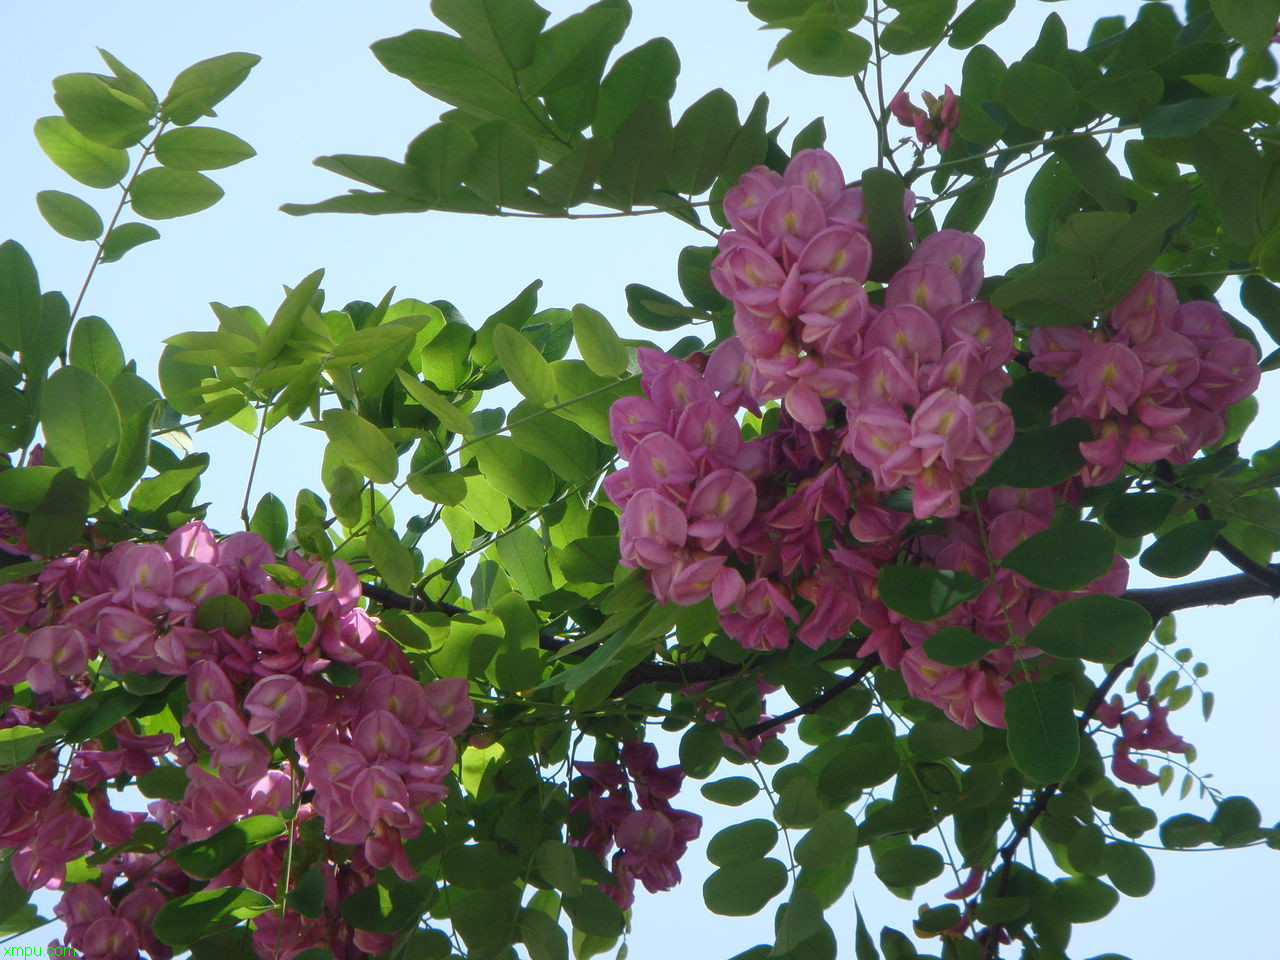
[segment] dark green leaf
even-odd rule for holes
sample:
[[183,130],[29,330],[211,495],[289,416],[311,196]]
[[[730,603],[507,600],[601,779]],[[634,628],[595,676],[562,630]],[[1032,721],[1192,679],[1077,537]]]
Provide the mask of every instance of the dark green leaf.
[[80,319],[76,324],[71,337],[69,351],[70,363],[91,373],[103,384],[108,384],[125,369],[125,359],[122,347],[112,328],[101,317],[89,316]]
[[271,899],[256,891],[232,886],[200,891],[173,899],[164,905],[153,919],[152,932],[159,940],[172,946],[185,947],[220,930],[227,929],[272,907]]
[[1057,657],[1084,659],[1099,663],[1114,664],[1136,653],[1150,636],[1152,625],[1150,614],[1136,603],[1106,594],[1095,594],[1070,598],[1049,610],[1024,639],[1027,643]]
[[1161,825],[1159,833],[1161,842],[1165,847],[1173,849],[1185,849],[1216,842],[1220,836],[1219,831],[1207,821],[1200,817],[1192,814],[1179,814],[1167,820]]
[[34,128],[35,137],[40,147],[53,163],[77,181],[87,186],[101,189],[113,186],[125,177],[129,169],[129,158],[125,149],[108,147],[90,140],[78,131],[62,115],[37,119]]
[[1247,47],[1257,50],[1265,49],[1276,31],[1276,25],[1280,18],[1280,0],[1210,0],[1210,5],[1215,17],[1227,33]]
[[850,859],[857,847],[857,827],[852,818],[842,810],[827,810],[820,815],[795,847],[795,861],[803,867],[818,869],[838,864]]
[[904,206],[905,185],[900,177],[887,169],[871,168],[864,171],[861,183],[864,194],[869,237],[874,249],[873,262],[870,272],[870,279],[886,282],[907,260],[909,254],[908,227]]
[[770,820],[754,819],[724,828],[711,838],[707,847],[707,857],[710,862],[721,867],[746,860],[757,860],[767,855],[775,846],[779,836],[777,827]]
[[787,868],[776,858],[741,860],[718,869],[708,877],[703,886],[703,896],[707,907],[714,913],[724,916],[749,916],[755,914],[786,888],[788,876]]
[[953,23],[948,41],[949,45],[956,49],[966,49],[980,42],[994,28],[1005,22],[1015,5],[1015,0],[978,0],[965,8]]
[[1174,578],[1188,575],[1197,569],[1206,559],[1223,525],[1223,521],[1211,520],[1198,520],[1177,527],[1162,536],[1142,553],[1139,560],[1142,567],[1161,577]]
[[613,938],[623,933],[624,918],[616,903],[597,887],[588,887],[571,897],[564,897],[563,906],[575,929],[598,937]]
[[1065,918],[1073,923],[1087,923],[1102,919],[1118,904],[1119,896],[1112,887],[1100,880],[1090,877],[1067,877],[1055,881],[1056,901]]
[[770,67],[785,59],[804,72],[821,76],[850,77],[862,73],[866,68],[873,49],[870,42],[830,21],[813,20],[799,25],[780,40],[770,60]]
[[212,879],[230,867],[251,851],[286,833],[286,822],[276,815],[258,815],[245,818],[221,829],[208,838],[179,846],[173,853],[174,860],[187,874],[200,879]]
[[206,115],[213,116],[213,108],[241,84],[261,58],[257,55],[237,52],[205,59],[181,71],[174,80],[161,105],[161,116],[181,126],[193,123]]
[[455,30],[474,53],[502,71],[518,71],[529,66],[534,56],[537,38],[546,22],[548,13],[531,0],[433,0],[431,10],[441,22]]
[[688,324],[695,313],[669,296],[644,285],[632,283],[625,288],[629,316],[640,326],[651,330],[664,331],[677,329]]
[[397,455],[395,449],[379,429],[352,411],[331,408],[323,413],[322,425],[338,460],[361,473],[375,483],[392,483],[398,471]]
[[1016,767],[1034,782],[1041,784],[1057,782],[1067,775],[1075,765],[1080,748],[1078,728],[1073,705],[1073,691],[1070,685],[1058,682],[1025,680],[1015,684],[1005,695],[1005,715],[1009,753]]
[[157,139],[154,149],[156,159],[165,166],[177,170],[193,171],[224,168],[232,166],[256,155],[256,151],[247,142],[232,134],[218,129],[205,127],[187,127],[167,131]]
[[891,887],[917,887],[937,877],[943,872],[944,864],[941,855],[931,848],[912,844],[887,850],[876,859],[875,874],[882,882]]
[[162,168],[152,168],[141,173],[134,179],[130,192],[130,202],[136,214],[149,219],[170,219],[197,213],[215,204],[224,195],[220,186],[200,173]]
[[130,250],[139,245],[158,239],[161,234],[149,224],[135,223],[120,224],[112,229],[104,242],[101,257],[103,263],[117,262]]
[[91,141],[113,148],[125,148],[138,143],[151,128],[152,120],[148,107],[136,98],[111,87],[102,76],[84,73],[73,73],[56,77],[53,82],[55,100],[69,124]]
[[34,264],[25,249],[15,241],[9,240],[0,245],[0,342],[11,351],[31,351],[40,338],[42,307],[38,277]]
[[1115,536],[1098,524],[1081,521],[1067,521],[1034,535],[1009,552],[1000,562],[1001,566],[1019,573],[1038,586],[1057,591],[1070,591],[1083,588],[1111,570],[1115,552]]
[[620,57],[611,67],[601,83],[595,118],[591,123],[594,136],[611,136],[645,99],[652,97],[662,100],[670,100],[675,91],[676,81],[680,68],[679,57],[671,41],[662,36],[648,41]]
[[477,148],[464,174],[464,182],[490,203],[500,206],[520,206],[538,171],[538,158],[537,149],[532,139],[518,127],[508,122],[495,121],[473,131]]
[[1143,112],[1141,130],[1144,137],[1159,138],[1187,137],[1206,127],[1232,106],[1234,98],[1230,96],[1206,98],[1193,98],[1176,103],[1153,106]]
[[882,568],[878,575],[879,595],[887,606],[917,622],[928,622],[939,618],[959,604],[976,596],[982,587],[982,582],[960,571],[937,570],[909,565],[896,565]]
[[613,149],[601,166],[599,177],[602,192],[612,205],[627,211],[639,203],[652,202],[656,191],[663,183],[665,171],[673,150],[673,134],[669,104],[664,100],[649,96],[639,104],[616,129],[611,138]]
[[1173,494],[1161,491],[1142,494],[1124,494],[1116,497],[1107,504],[1104,514],[1106,524],[1123,537],[1140,537],[1152,532],[1164,522],[1176,501]]
[[941,629],[925,641],[924,649],[929,658],[941,664],[954,667],[964,666],[977,661],[1000,648],[986,639],[965,628],[953,626]]
[[61,191],[45,190],[37,193],[36,200],[41,215],[56,232],[70,239],[81,241],[95,240],[101,235],[104,226],[101,217],[93,207],[78,197]]
[[50,377],[42,397],[41,417],[47,445],[59,464],[70,467],[87,480],[102,478],[110,467],[120,436],[120,418],[110,393],[102,382],[90,372],[77,366],[68,366],[59,369]]
[[395,881],[390,888],[378,882],[341,899],[340,908],[343,918],[355,928],[383,934],[399,933],[420,919],[426,906],[426,896],[421,888],[414,884]]
[[927,48],[940,41],[957,6],[956,0],[913,0],[913,2],[895,4],[900,12],[896,18],[885,27],[880,38],[881,46],[887,51],[894,54],[902,54]]
[[746,777],[731,777],[702,784],[701,794],[707,799],[715,803],[732,806],[739,806],[755,798],[759,792],[759,786],[754,779]]
[[317,864],[311,868],[304,875],[286,895],[285,899],[289,908],[308,918],[317,919],[324,913],[324,904],[328,889],[325,870]]
[[674,148],[667,172],[672,189],[692,196],[708,190],[715,179],[739,129],[736,104],[732,96],[722,89],[716,89],[706,94],[687,108],[674,128]]
[[1153,889],[1155,881],[1154,869],[1150,856],[1140,847],[1135,844],[1121,841],[1107,844],[1104,853],[1105,872],[1114,886],[1127,896],[1134,897],[1146,896]]
[[1076,96],[1069,79],[1058,71],[1037,63],[1019,61],[1010,66],[1000,85],[1000,101],[1019,123],[1033,130],[1045,131],[1069,128],[1073,124],[1077,108]]
[[237,637],[247,634],[251,624],[251,615],[245,603],[235,596],[228,594],[214,595],[203,601],[197,609],[196,624],[199,629],[207,631],[220,628]]

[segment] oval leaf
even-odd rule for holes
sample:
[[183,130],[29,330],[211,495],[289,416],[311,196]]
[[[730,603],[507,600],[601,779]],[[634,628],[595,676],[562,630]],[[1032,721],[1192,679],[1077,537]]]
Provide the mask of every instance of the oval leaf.
[[104,226],[102,219],[95,209],[83,200],[71,194],[54,190],[45,190],[37,193],[36,200],[39,211],[48,224],[58,233],[73,240],[82,241],[96,240],[102,233]]
[[1051,609],[1025,637],[1027,643],[1057,657],[1084,659],[1100,663],[1117,663],[1137,652],[1149,637],[1153,626],[1150,614],[1136,603],[1109,595],[1098,594],[1074,597]]
[[249,817],[223,828],[208,838],[180,846],[173,853],[174,859],[187,874],[200,879],[211,879],[230,867],[249,852],[285,834],[286,822],[275,815],[259,815]]
[[777,858],[738,861],[718,869],[708,877],[703,886],[704,901],[710,911],[723,916],[749,916],[756,913],[786,888],[788,877],[787,868]]
[[199,173],[161,168],[155,168],[143,172],[134,179],[130,192],[131,205],[137,214],[150,219],[171,219],[196,213],[214,205],[223,195],[222,189],[210,179]]
[[102,189],[114,186],[128,174],[130,158],[124,149],[109,147],[91,141],[73,127],[63,116],[39,118],[34,127],[34,134],[40,147],[53,163],[77,181],[87,186]]
[[163,906],[153,920],[152,931],[159,940],[172,946],[185,947],[218,931],[235,926],[242,920],[258,915],[273,906],[271,899],[256,891],[237,887],[224,887],[213,890],[204,890],[174,899]]
[[177,170],[192,171],[226,168],[256,155],[256,151],[247,142],[229,132],[207,127],[187,127],[168,131],[161,135],[155,143],[154,152],[157,160],[166,167]]
[[343,463],[358,471],[375,483],[389,483],[394,481],[398,470],[398,460],[395,449],[379,429],[352,411],[335,409],[323,412],[322,427],[334,449],[338,462]]
[[1024,681],[1015,685],[1005,693],[1005,717],[1010,756],[1017,768],[1036,783],[1045,784],[1060,781],[1074,767],[1080,748],[1078,726],[1073,704],[1073,688],[1065,683],[1046,681]]
[[516,388],[522,395],[538,404],[549,404],[554,398],[556,387],[555,375],[547,361],[526,337],[510,326],[499,324],[493,329],[493,346],[499,362]]
[[1052,527],[1032,536],[1008,553],[1000,562],[1001,566],[1019,573],[1036,585],[1050,590],[1069,591],[1081,589],[1111,570],[1115,552],[1115,536],[1098,524],[1082,521],[1070,521]]
[[976,596],[982,588],[982,582],[960,571],[939,570],[909,565],[896,565],[880,569],[878,580],[880,597],[888,607],[918,622],[927,622],[938,619],[959,604]]
[[602,313],[582,304],[576,304],[572,310],[574,337],[584,360],[591,371],[599,376],[612,377],[620,376],[626,371],[628,360],[627,349]]

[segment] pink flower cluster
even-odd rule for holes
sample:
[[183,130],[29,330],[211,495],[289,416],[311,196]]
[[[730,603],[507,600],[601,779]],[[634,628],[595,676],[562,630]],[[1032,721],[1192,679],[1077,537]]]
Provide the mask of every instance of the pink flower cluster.
[[1255,391],[1261,378],[1253,345],[1235,335],[1228,320],[1216,304],[1206,301],[1179,302],[1169,278],[1150,271],[1116,304],[1105,325],[1092,330],[1081,327],[1037,327],[1030,336],[1031,369],[1052,376],[1067,393],[1054,411],[1055,422],[1078,416],[1093,426],[1096,438],[1079,446],[1087,464],[1080,473],[1087,485],[1102,485],[1118,477],[1127,463],[1149,463],[1164,459],[1179,463],[1189,462],[1199,450],[1218,441],[1225,431],[1225,410]]
[[920,143],[926,147],[936,143],[940,151],[949,149],[953,132],[959,124],[959,107],[953,90],[948,84],[941,99],[926,91],[922,93],[924,109],[913,104],[905,90],[901,91],[892,98],[888,108],[901,125],[913,128]]
[[677,863],[700,832],[702,821],[699,815],[672,808],[670,801],[680,790],[684,775],[679,765],[658,768],[657,748],[644,742],[623,745],[619,762],[578,762],[575,769],[588,781],[586,793],[571,800],[569,813],[585,820],[585,828],[581,835],[571,836],[570,844],[587,848],[605,862],[616,844],[617,850],[612,859],[613,885],[600,887],[625,910],[633,904],[635,883],[638,879],[650,893],[669,890],[679,883],[681,876]]
[[734,304],[734,327],[752,370],[746,385],[753,401],[781,400],[787,412],[809,431],[823,430],[832,418],[846,425],[842,448],[870,471],[879,492],[911,489],[915,516],[954,516],[959,510],[958,492],[973,483],[1013,439],[1013,417],[999,398],[1010,381],[1004,367],[1014,356],[1012,328],[988,302],[975,299],[982,281],[984,244],[975,236],[948,229],[932,234],[917,246],[908,264],[891,277],[880,306],[871,302],[864,287],[872,255],[859,188],[846,188],[838,162],[822,150],[798,152],[782,176],[758,166],[724,196],[724,210],[735,229],[723,235],[711,275],[718,290]]
[[1134,761],[1130,755],[1130,750],[1154,750],[1176,753],[1187,753],[1191,745],[1171,731],[1168,725],[1169,707],[1160,705],[1153,695],[1148,681],[1143,678],[1138,681],[1137,691],[1138,701],[1146,707],[1147,717],[1141,717],[1131,709],[1126,710],[1121,697],[1117,694],[1110,701],[1099,706],[1095,715],[1106,728],[1121,730],[1113,750],[1111,768],[1117,779],[1138,786],[1147,786],[1159,782],[1159,775]]
[[[92,695],[96,679],[137,675],[185,676],[186,707],[179,744],[168,734],[139,735],[128,721],[71,748],[60,783],[57,753],[49,749],[0,777],[0,845],[13,850],[13,873],[26,888],[64,886],[66,864],[98,848],[125,845],[145,821],[167,829],[169,846],[201,840],[248,816],[296,809],[295,825],[320,817],[328,851],[319,861],[333,886],[332,913],[314,922],[287,911],[258,917],[255,936],[264,955],[290,957],[312,946],[327,946],[343,957],[382,952],[393,938],[350,929],[338,918],[338,896],[373,882],[374,871],[389,867],[408,880],[414,876],[401,842],[422,830],[420,809],[441,799],[456,755],[453,739],[467,728],[475,711],[462,678],[419,683],[400,649],[360,606],[361,584],[342,561],[317,562],[292,554],[280,565],[271,547],[255,533],[238,533],[220,541],[201,523],[189,523],[160,545],[129,542],[50,561],[34,582],[0,586],[0,684],[27,684],[37,703],[33,708],[10,706],[0,724],[44,726],[57,718],[57,708]],[[160,854],[121,854],[98,883],[67,886],[61,910],[69,925],[67,942],[90,958],[133,958],[141,948],[161,960],[172,952],[154,940],[144,919],[188,885],[185,877],[154,878]],[[186,773],[187,787],[181,801],[154,800],[147,814],[113,811],[104,787],[123,775],[137,778],[155,769],[159,760]],[[276,898],[288,841],[284,837],[255,851],[209,883],[211,887],[242,884]],[[246,613],[244,628],[206,615],[211,603]],[[122,898],[112,883],[138,869],[150,879]]]

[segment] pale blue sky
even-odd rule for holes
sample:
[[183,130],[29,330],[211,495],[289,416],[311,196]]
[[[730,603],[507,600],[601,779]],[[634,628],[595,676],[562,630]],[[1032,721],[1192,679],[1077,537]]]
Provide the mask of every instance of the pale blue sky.
[[[90,260],[91,247],[58,237],[39,219],[33,198],[38,189],[70,190],[105,208],[115,197],[77,185],[46,161],[29,132],[36,118],[55,112],[49,82],[58,73],[100,70],[95,46],[105,47],[162,90],[176,71],[198,59],[237,49],[259,53],[264,61],[210,122],[246,138],[260,156],[235,168],[212,173],[228,196],[209,212],[158,225],[164,238],[99,271],[83,310],[108,318],[145,376],[152,376],[164,336],[214,326],[209,300],[274,309],[282,287],[324,265],[329,303],[377,299],[393,284],[402,296],[451,300],[476,323],[537,277],[544,279],[543,306],[586,302],[602,310],[629,336],[621,288],[633,280],[675,292],[675,253],[702,236],[664,216],[568,223],[426,214],[375,218],[329,215],[295,220],[275,210],[283,202],[316,200],[347,190],[348,182],[310,165],[319,153],[369,153],[398,158],[411,137],[435,120],[440,108],[409,84],[384,72],[367,50],[373,40],[433,24],[425,2],[386,0],[360,6],[328,0],[298,3],[227,0],[211,8],[143,0],[112,6],[80,0],[47,0],[40,4],[6,4],[0,55],[0,238],[18,238],[35,257],[44,287],[75,294]],[[622,50],[659,34],[673,38],[684,64],[674,107],[680,109],[716,85],[726,87],[744,108],[763,89],[772,95],[771,122],[790,116],[793,133],[818,114],[826,115],[831,147],[851,175],[873,161],[869,123],[850,81],[808,77],[788,66],[764,70],[777,35],[762,33],[738,0],[634,0],[636,14]],[[1108,920],[1078,929],[1071,955],[1082,957],[1113,950],[1137,959],[1253,953],[1277,888],[1274,852],[1156,854],[1157,891],[1144,901],[1123,901]],[[1182,617],[1181,638],[1214,667],[1207,683],[1219,700],[1212,724],[1202,724],[1194,707],[1175,716],[1175,727],[1201,750],[1197,768],[1226,792],[1254,796],[1268,823],[1280,816],[1280,787],[1268,729],[1276,635],[1270,602],[1253,601],[1226,612]],[[685,859],[686,884],[674,892],[637,901],[631,958],[726,957],[771,937],[772,907],[748,921],[715,917],[701,906],[700,885],[708,870],[699,844]],[[1013,18],[989,40],[1008,61],[1031,45],[1043,16],[1057,11],[1080,44],[1097,16],[1135,12],[1137,0],[1072,0],[1052,4],[1023,0]],[[268,436],[256,491],[274,490],[289,503],[299,486],[317,487],[322,435],[296,428]],[[195,439],[215,457],[204,488],[215,524],[234,529],[251,442],[226,426]],[[1027,257],[1020,193],[1009,188],[982,228],[994,271]],[[869,924],[908,928],[915,907],[885,895],[864,857],[853,882]],[[912,93],[958,83],[959,56],[945,48],[912,85]],[[853,908],[844,902],[828,913],[844,955],[852,955]],[[690,786],[682,800],[708,816],[704,840],[729,821]],[[1277,421],[1273,413],[1250,432],[1251,449],[1275,442]],[[542,0],[556,20],[586,2]],[[21,942],[43,946],[52,934],[45,929]],[[926,891],[937,905],[945,885]],[[1228,571],[1206,565],[1204,577]]]

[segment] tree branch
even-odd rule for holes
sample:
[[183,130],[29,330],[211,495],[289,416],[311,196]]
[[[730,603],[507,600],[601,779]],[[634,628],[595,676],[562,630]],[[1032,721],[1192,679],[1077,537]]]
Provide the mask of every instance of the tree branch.
[[852,687],[859,685],[862,681],[880,662],[878,657],[872,656],[860,662],[851,674],[840,678],[836,683],[814,698],[779,716],[763,720],[744,729],[740,739],[750,740],[774,728],[785,724],[798,717],[814,713],[824,705]]
[[[1274,587],[1262,583],[1246,573],[1197,582],[1156,588],[1130,589],[1121,596],[1142,606],[1156,619],[1183,609],[1213,605],[1227,605],[1246,598],[1276,595]],[[1280,577],[1280,565],[1259,565],[1271,576]]]

